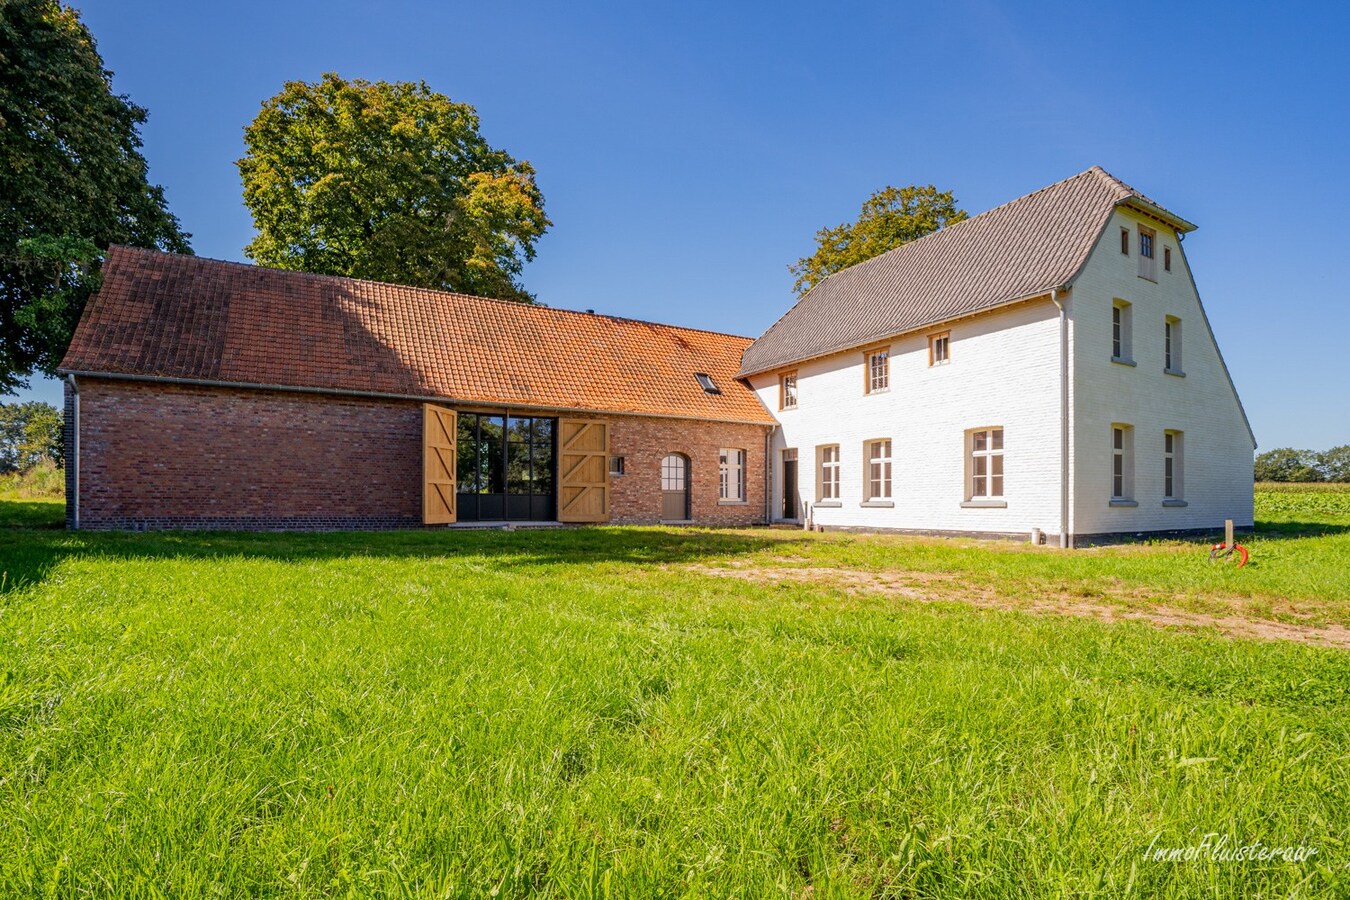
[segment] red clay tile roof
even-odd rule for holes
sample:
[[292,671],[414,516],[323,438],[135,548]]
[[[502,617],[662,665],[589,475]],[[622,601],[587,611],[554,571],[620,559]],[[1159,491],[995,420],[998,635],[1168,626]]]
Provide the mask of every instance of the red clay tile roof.
[[[645,322],[353,279],[314,275],[115,246],[107,251],[101,290],[90,300],[60,369],[64,372],[130,376],[435,398],[474,404],[615,412],[769,424],[775,421],[753,393],[734,378],[749,338]],[[693,375],[708,372],[722,393],[706,394]]]

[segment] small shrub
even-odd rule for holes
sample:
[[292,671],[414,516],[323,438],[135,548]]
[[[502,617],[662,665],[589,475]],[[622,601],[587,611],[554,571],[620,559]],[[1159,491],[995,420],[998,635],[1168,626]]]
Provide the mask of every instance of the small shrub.
[[64,469],[58,467],[49,459],[33,466],[26,471],[0,476],[0,494],[14,498],[58,498],[64,495],[65,487]]

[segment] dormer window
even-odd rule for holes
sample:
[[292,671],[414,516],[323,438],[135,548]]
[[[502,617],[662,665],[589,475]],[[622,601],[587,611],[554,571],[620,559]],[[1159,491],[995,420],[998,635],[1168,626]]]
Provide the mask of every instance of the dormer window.
[[721,393],[720,389],[716,386],[709,374],[705,373],[693,373],[700,386],[706,393],[715,395]]

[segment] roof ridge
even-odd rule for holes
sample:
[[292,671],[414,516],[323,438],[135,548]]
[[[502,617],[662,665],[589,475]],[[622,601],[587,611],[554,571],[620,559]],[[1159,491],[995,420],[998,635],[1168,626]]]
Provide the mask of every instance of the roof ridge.
[[607,319],[738,339],[752,342],[755,338],[734,333],[574,309],[508,300],[467,293],[347,276],[310,272],[204,256],[174,253],[122,244],[111,244],[109,250],[115,247],[120,250],[134,251],[144,255],[218,264],[252,271],[273,272],[289,276],[331,281],[371,285],[483,301],[519,309],[528,309],[600,319]]
[[[1096,164],[1088,169],[990,208],[958,222],[947,225],[865,260],[829,274],[836,275],[863,267],[872,262],[941,234],[945,234],[989,215],[993,213],[1091,174],[1105,177],[1134,196],[1147,200],[1144,196],[1123,183]],[[827,280],[823,278],[812,290]],[[801,300],[812,292],[808,291]]]

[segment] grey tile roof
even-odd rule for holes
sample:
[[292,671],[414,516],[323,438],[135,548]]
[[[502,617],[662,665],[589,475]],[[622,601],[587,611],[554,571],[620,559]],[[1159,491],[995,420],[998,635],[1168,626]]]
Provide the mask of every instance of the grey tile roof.
[[813,288],[743,353],[740,378],[864,344],[1041,293],[1066,284],[1078,274],[1114,207],[1126,203],[1140,207],[1186,231],[1195,228],[1096,166],[1086,171],[831,275]]

